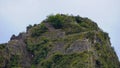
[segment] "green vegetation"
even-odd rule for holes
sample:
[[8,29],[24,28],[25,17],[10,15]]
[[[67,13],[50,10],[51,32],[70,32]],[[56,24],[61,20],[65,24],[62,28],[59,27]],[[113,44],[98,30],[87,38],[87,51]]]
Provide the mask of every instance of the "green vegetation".
[[36,65],[37,64],[38,64],[43,60],[44,60],[50,50],[52,46],[49,41],[50,40],[44,37],[41,37],[38,41],[40,42],[32,43],[35,41],[31,39],[33,38],[30,39],[32,40],[28,39],[27,44],[27,48],[30,53],[34,56],[34,59],[32,60],[33,62],[32,63]]
[[110,39],[108,35],[108,33],[104,32],[98,27],[96,23],[91,20],[87,18],[83,18],[79,16],[66,15],[62,14],[58,14],[54,15],[51,15],[45,20],[40,24],[30,25],[27,28],[27,32],[24,34],[19,35],[21,36],[15,36],[19,38],[14,40],[10,40],[7,44],[0,44],[0,68],[120,68],[120,63],[118,60],[118,58],[113,48],[114,47],[111,47]]
[[13,66],[13,68],[17,67],[21,67],[19,66],[20,64],[19,60],[20,62],[19,57],[18,55],[12,55],[10,59],[10,63],[9,61],[10,65],[9,67],[12,68]]
[[5,60],[4,53],[6,46],[6,44],[0,44],[0,68],[3,68],[5,64]]
[[27,28],[27,31],[32,28],[32,25],[28,25],[30,26],[27,26],[26,30]]
[[48,16],[48,17],[45,22],[47,22],[51,24],[51,26],[52,24],[54,28],[59,29],[63,29],[66,33],[67,34],[78,33],[87,31],[96,30],[96,31],[99,30],[99,29],[96,23],[92,22],[90,19],[86,18],[82,18],[78,16],[72,16],[60,14],[55,14],[57,15],[52,15]]
[[33,37],[37,37],[41,35],[41,34],[46,32],[48,30],[44,24],[39,24],[41,25],[36,26],[31,29],[31,34],[32,32],[31,36]]
[[0,44],[0,50],[5,49],[5,44]]
[[59,29],[63,27],[64,21],[63,19],[65,18],[63,17],[59,14],[55,15],[54,17],[54,15],[50,15],[47,20],[49,22],[51,22],[49,23],[55,27],[53,28]]
[[86,62],[88,62],[87,57],[88,59],[88,56],[86,52],[82,52],[84,53],[75,53],[67,55],[62,54],[60,53],[56,53],[52,55],[49,59],[42,62],[41,65],[43,68],[77,68],[81,67],[82,68],[86,68],[88,63]]

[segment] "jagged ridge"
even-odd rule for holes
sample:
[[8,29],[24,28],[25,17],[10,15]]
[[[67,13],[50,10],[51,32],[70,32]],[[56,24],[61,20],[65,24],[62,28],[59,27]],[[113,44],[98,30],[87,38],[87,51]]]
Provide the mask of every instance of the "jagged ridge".
[[10,68],[14,67],[35,68],[119,68],[120,66],[120,62],[119,64],[118,58],[114,50],[111,46],[110,39],[107,33],[102,31],[97,25],[96,23],[87,18],[83,18],[79,16],[72,16],[61,14],[55,14],[57,15],[52,15],[48,16],[48,18],[39,24],[35,24],[34,26],[30,25],[27,27],[27,31],[25,33],[21,33],[17,36],[13,35],[8,43],[4,44],[0,44],[0,68]]

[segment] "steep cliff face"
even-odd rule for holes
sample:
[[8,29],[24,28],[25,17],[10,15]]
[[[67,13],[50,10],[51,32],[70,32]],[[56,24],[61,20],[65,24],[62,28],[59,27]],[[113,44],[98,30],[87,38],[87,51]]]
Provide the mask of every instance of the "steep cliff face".
[[110,39],[107,33],[102,31],[97,25],[96,23],[87,18],[83,18],[79,16],[71,16],[62,14],[58,14],[56,15],[52,15],[50,16],[45,20],[39,24],[35,24],[34,26],[29,25],[27,28],[27,29],[26,33],[21,33],[17,36],[13,35],[8,43],[2,44],[0,44],[0,68],[19,68],[17,67],[24,68],[120,68],[120,63],[118,60],[118,58],[114,50],[111,46]]

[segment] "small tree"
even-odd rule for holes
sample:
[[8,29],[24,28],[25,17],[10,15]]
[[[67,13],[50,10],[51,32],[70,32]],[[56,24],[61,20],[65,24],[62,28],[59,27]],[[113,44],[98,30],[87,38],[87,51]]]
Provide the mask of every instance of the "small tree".
[[41,24],[35,27],[31,30],[32,34],[31,33],[32,37],[40,36],[40,35],[48,30],[46,26],[42,23]]
[[47,20],[49,22],[51,23],[49,24],[52,24],[54,28],[59,29],[63,27],[63,23],[64,23],[63,17],[59,14],[55,15],[54,17],[54,15],[50,15]]
[[27,32],[31,27],[32,29],[32,25],[28,25],[30,26],[27,26]]

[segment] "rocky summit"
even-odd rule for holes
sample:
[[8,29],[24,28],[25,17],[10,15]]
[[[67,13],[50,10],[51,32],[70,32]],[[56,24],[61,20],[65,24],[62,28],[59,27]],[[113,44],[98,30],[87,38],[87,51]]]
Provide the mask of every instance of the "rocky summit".
[[27,26],[26,32],[22,32],[17,36],[13,35],[8,42],[9,43],[0,44],[0,68],[120,68],[120,63],[116,54],[113,47],[111,47],[110,38],[107,33],[100,29],[96,23],[89,19],[78,16],[69,15],[61,14],[57,14],[55,15],[50,15],[44,20],[39,24],[36,24]]

